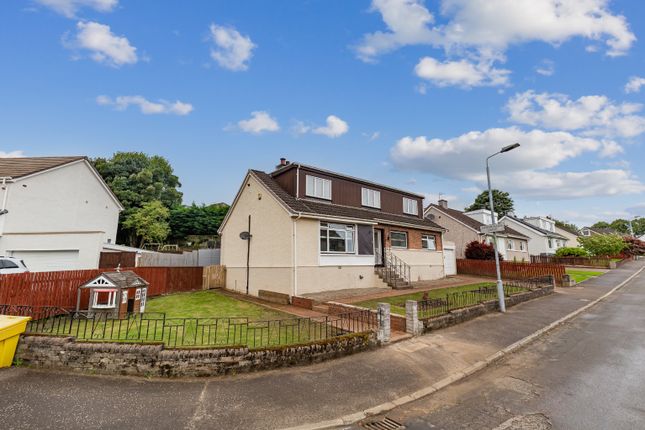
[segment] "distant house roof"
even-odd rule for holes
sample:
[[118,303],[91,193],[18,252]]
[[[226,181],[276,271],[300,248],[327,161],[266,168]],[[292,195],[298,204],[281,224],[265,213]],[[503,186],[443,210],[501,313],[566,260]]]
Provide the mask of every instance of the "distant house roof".
[[554,237],[560,239],[568,240],[567,238],[557,233],[543,229],[514,216],[506,215],[505,217],[513,220],[524,226],[540,233],[546,236]]
[[5,177],[18,178],[41,172],[47,170],[67,164],[80,160],[87,159],[83,156],[66,156],[64,157],[28,157],[6,158],[0,158],[0,177]]
[[[467,215],[463,212],[455,209],[443,207],[436,204],[431,204],[427,207],[432,207],[439,211],[444,213],[459,222],[477,231],[477,232],[481,232],[480,228],[485,225],[479,221]],[[507,226],[504,226],[504,231],[497,234],[529,239],[527,238],[529,237]]]
[[618,231],[610,227],[583,227],[583,229],[587,229],[595,233],[600,234],[608,235],[609,234],[621,234]]
[[580,236],[579,232],[571,228],[556,224],[556,228],[558,228],[576,236]]
[[374,222],[401,224],[406,224],[421,229],[439,231],[446,230],[434,222],[424,218],[386,213],[377,210],[373,210],[321,202],[305,199],[297,199],[286,191],[275,181],[271,175],[259,170],[251,170],[250,174],[254,176],[272,192],[291,212],[307,214],[322,217],[327,216],[332,217],[349,218]]

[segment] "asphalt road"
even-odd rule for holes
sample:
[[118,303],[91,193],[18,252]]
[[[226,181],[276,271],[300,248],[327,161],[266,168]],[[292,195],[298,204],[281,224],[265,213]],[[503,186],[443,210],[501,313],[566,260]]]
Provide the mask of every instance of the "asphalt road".
[[568,429],[600,430],[645,429],[645,271],[607,299],[546,337],[496,365],[434,395],[390,412],[386,416],[405,425],[407,430],[428,429]]

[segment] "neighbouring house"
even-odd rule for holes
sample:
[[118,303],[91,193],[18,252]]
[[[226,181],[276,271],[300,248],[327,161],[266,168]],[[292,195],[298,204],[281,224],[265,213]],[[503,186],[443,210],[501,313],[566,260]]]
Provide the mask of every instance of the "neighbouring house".
[[567,228],[559,226],[556,223],[554,231],[567,239],[566,246],[569,247],[582,247],[578,241],[580,235],[577,231]]
[[[455,243],[456,258],[465,258],[465,249],[468,243],[475,241],[493,243],[493,236],[481,233],[481,226],[492,223],[491,210],[484,209],[468,212],[463,212],[449,207],[446,199],[440,199],[437,204],[430,204],[424,211],[424,216],[447,230],[443,235],[444,239]],[[529,237],[505,225],[504,232],[497,232],[498,250],[506,261],[529,261],[528,244]]]
[[545,217],[525,217],[521,219],[513,215],[509,214],[500,219],[500,223],[512,228],[529,237],[528,248],[530,255],[554,255],[557,249],[567,246],[567,238],[555,231],[555,222],[549,218]]
[[116,197],[86,157],[73,157],[44,157],[0,158],[0,181],[2,192],[2,206],[0,210],[0,255],[10,256],[22,259],[31,271],[50,271],[98,268],[101,251],[104,243],[115,243],[119,214],[123,208]]
[[583,227],[580,231],[580,235],[586,237],[597,235],[616,235],[620,234],[618,231],[612,228],[608,227],[601,228],[597,227]]
[[298,163],[290,163],[282,158],[280,164],[272,174],[257,170],[249,170],[219,230],[222,239],[221,262],[227,269],[226,286],[230,289],[255,295],[262,290],[294,295],[333,290],[385,286],[383,278],[392,283],[391,274],[395,273],[405,284],[444,277],[443,228],[423,216],[423,196],[372,182]]

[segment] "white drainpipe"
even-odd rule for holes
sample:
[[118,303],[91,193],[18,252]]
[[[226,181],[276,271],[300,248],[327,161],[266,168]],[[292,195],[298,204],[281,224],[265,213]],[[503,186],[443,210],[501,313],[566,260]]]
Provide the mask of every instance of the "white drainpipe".
[[298,292],[297,262],[297,221],[301,218],[302,214],[299,212],[297,217],[293,221],[293,296],[297,296]]

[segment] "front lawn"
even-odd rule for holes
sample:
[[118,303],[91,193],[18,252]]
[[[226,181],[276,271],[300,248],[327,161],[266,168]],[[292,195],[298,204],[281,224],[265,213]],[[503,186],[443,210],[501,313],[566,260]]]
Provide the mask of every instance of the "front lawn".
[[149,299],[146,305],[146,313],[165,313],[167,318],[213,318],[246,317],[251,321],[290,318],[294,316],[253,303],[237,299],[213,290],[203,291],[180,293]]
[[574,280],[578,283],[582,282],[590,278],[602,275],[603,272],[584,270],[571,269],[567,268],[566,273]]
[[368,300],[352,304],[373,309],[377,308],[378,303],[390,303],[391,307],[391,313],[405,316],[405,301],[410,300],[421,301],[425,293],[427,293],[429,299],[443,298],[448,294],[476,290],[479,288],[490,287],[497,285],[493,282],[484,282],[474,284],[452,287],[443,288],[417,292],[409,294],[397,296],[386,297],[378,299]]

